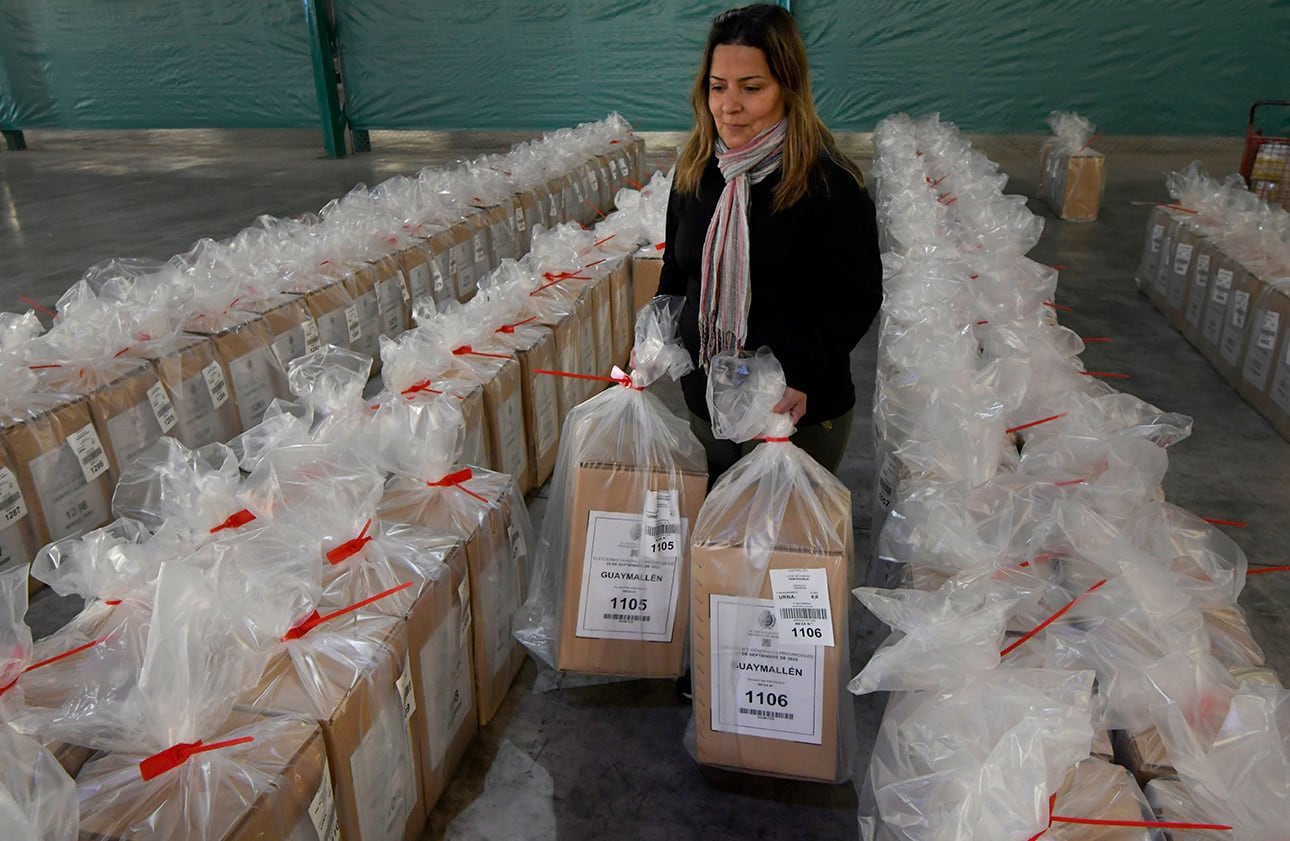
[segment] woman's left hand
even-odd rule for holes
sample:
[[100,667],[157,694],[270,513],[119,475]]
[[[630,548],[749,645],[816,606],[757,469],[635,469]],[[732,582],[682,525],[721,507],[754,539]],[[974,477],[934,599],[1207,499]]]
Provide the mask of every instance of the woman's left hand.
[[785,413],[789,415],[792,422],[796,425],[806,412],[807,394],[786,386],[783,396],[771,410],[776,413]]

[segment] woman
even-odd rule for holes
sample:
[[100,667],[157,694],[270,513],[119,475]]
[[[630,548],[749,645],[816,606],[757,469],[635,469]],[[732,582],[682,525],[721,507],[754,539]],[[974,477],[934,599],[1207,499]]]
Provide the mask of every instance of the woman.
[[696,370],[681,381],[693,429],[707,451],[712,482],[750,447],[713,438],[705,397],[707,362],[717,352],[769,346],[784,368],[788,387],[774,411],[789,414],[798,429],[792,440],[835,473],[847,444],[856,399],[848,356],[868,328],[881,303],[881,269],[874,208],[858,168],[842,154],[813,107],[805,47],[791,14],[776,5],[762,4],[725,11],[714,19],[691,96],[696,124],[679,158],[667,213],[666,246],[658,294],[685,296],[679,333],[695,360]]

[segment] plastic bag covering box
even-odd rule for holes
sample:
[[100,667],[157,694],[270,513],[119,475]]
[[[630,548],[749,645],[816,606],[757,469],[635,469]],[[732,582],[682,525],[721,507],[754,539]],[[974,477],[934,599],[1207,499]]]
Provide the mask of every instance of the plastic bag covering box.
[[124,468],[162,436],[171,432],[177,424],[177,414],[153,367],[144,360],[120,358],[98,361],[85,367],[69,365],[48,368],[38,371],[40,382],[52,391],[76,394],[87,398],[99,437],[108,455],[109,471],[114,485]]
[[1200,236],[1192,263],[1182,322],[1178,326],[1188,340],[1198,348],[1201,340],[1201,329],[1205,311],[1212,289],[1212,284],[1215,277],[1215,264],[1221,257],[1221,250],[1212,239]]
[[1211,264],[1212,280],[1209,285],[1209,292],[1204,305],[1199,340],[1194,343],[1204,356],[1217,367],[1219,350],[1233,297],[1233,287],[1237,274],[1245,271],[1238,262],[1225,253],[1219,252],[1214,255]]
[[402,619],[358,613],[322,624],[298,640],[293,640],[268,663],[258,685],[240,698],[239,709],[262,714],[301,715],[316,719],[321,727],[334,786],[340,837],[348,841],[412,841],[420,836],[426,822],[418,757],[399,684],[410,681]]
[[1290,320],[1290,279],[1266,281],[1251,306],[1250,327],[1240,378],[1236,384],[1238,392],[1262,414],[1284,435],[1290,416],[1274,398],[1274,386],[1280,386],[1283,394],[1286,385],[1284,377],[1278,382],[1275,376],[1279,362],[1285,358],[1289,343],[1284,340]]
[[1097,219],[1105,181],[1105,159],[1102,153],[1089,149],[1073,155],[1063,154],[1055,151],[1049,142],[1041,150],[1041,174],[1040,191],[1042,196],[1058,215],[1066,221],[1093,221]]
[[[692,538],[693,665],[697,752],[699,763],[771,775],[834,782],[848,773],[840,721],[845,683],[849,678],[847,618],[852,552],[849,496],[830,488],[817,494],[796,484],[775,489],[741,481],[738,464],[713,488]],[[770,570],[823,570],[835,643],[832,647],[794,644],[780,641]],[[784,492],[779,527],[764,570],[749,562],[749,545],[727,538],[756,527],[749,513],[758,509],[757,495]],[[746,466],[753,458],[775,458],[773,449],[792,444],[764,444],[740,462]],[[714,685],[723,696],[714,700]],[[749,540],[765,535],[749,532]]]
[[366,265],[365,270],[373,274],[380,313],[381,334],[391,337],[396,336],[411,326],[411,295],[400,260],[394,256],[387,256]]
[[[464,225],[452,225],[431,237],[426,244],[431,257],[433,292],[434,301],[439,302],[460,299],[460,291],[466,284],[460,279],[463,272],[462,264],[470,248],[470,234]],[[464,269],[465,273],[469,276],[469,269]]]
[[658,251],[656,256],[639,252],[632,257],[631,264],[631,278],[633,305],[633,310],[638,311],[653,297],[657,295],[662,266],[662,252]]
[[[1166,308],[1166,303],[1179,243],[1185,234],[1191,230],[1189,217],[1181,213],[1169,218],[1164,225],[1154,272],[1147,280],[1146,293],[1153,304],[1162,311]],[[1184,254],[1189,254],[1189,250],[1184,250]]]
[[1111,731],[1112,741],[1116,762],[1132,773],[1140,785],[1145,786],[1150,780],[1176,774],[1167,754],[1165,746],[1158,731],[1153,726],[1134,733],[1122,730]]
[[[273,337],[267,321],[259,315],[230,311],[215,317],[200,317],[190,321],[186,328],[188,332],[206,336],[214,343],[219,363],[219,371],[204,372],[215,400],[219,404],[231,399],[237,411],[238,421],[237,434],[258,424],[270,402],[276,398],[286,398],[290,394],[285,371],[272,350]],[[222,376],[226,389],[220,389],[218,381]]]
[[513,358],[500,359],[468,354],[457,357],[458,369],[449,375],[477,381],[483,387],[484,426],[488,440],[487,451],[492,458],[485,466],[500,473],[505,473],[514,477],[522,492],[534,487],[528,454],[526,426],[521,383],[521,365]]
[[21,490],[30,514],[37,543],[41,545],[104,525],[111,519],[110,502],[112,488],[107,456],[93,423],[88,400],[68,395],[33,395],[22,396],[29,404],[25,410],[7,411],[0,419],[0,438],[13,461]]
[[[321,731],[316,723],[305,719],[234,712],[216,737],[204,740],[209,743],[248,736],[254,740],[222,751],[236,751],[233,765],[219,750],[197,755],[145,785],[144,798],[112,796],[114,788],[124,782],[139,785],[138,756],[108,754],[87,764],[77,781],[82,802],[81,841],[149,841],[163,836],[241,841],[269,839],[337,841],[333,830],[329,840],[322,832],[336,824],[332,785]],[[200,809],[192,807],[190,799],[199,793],[210,798]],[[194,785],[189,777],[212,779],[212,784]]]
[[617,365],[624,368],[628,366],[633,337],[635,313],[639,308],[633,308],[630,277],[631,267],[627,260],[620,260],[609,273],[609,284],[612,340],[611,345],[610,366]]
[[1217,357],[1211,360],[1221,375],[1233,386],[1239,386],[1250,335],[1258,329],[1254,324],[1253,313],[1257,297],[1264,287],[1257,276],[1234,262],[1224,263],[1233,267],[1230,295],[1224,316],[1222,329],[1217,348]]
[[177,415],[178,423],[169,434],[191,449],[197,449],[211,443],[228,441],[239,432],[236,408],[230,399],[226,381],[213,342],[202,336],[181,334],[173,338],[149,342],[129,347],[125,355],[145,359],[152,363]]
[[305,299],[296,295],[283,293],[263,296],[252,300],[237,300],[237,309],[262,316],[268,324],[272,338],[272,351],[284,369],[294,360],[318,349],[321,344],[316,322]]
[[1160,262],[1165,230],[1168,225],[1182,215],[1180,212],[1164,206],[1157,206],[1152,208],[1148,221],[1142,255],[1135,277],[1139,289],[1145,291],[1154,281]]
[[[1199,806],[1181,780],[1175,777],[1165,777],[1152,780],[1143,787],[1144,793],[1152,809],[1155,821],[1178,823],[1207,824],[1221,823]],[[1173,830],[1170,834],[1170,841],[1223,841],[1232,837],[1233,833],[1219,830]]]
[[[440,299],[434,297],[432,293],[433,272],[431,262],[431,257],[424,242],[407,247],[395,256],[404,272],[412,304],[424,298]],[[411,318],[409,313],[409,326],[411,326]]]
[[[39,547],[36,541],[33,525],[33,516],[21,489],[13,460],[4,447],[0,445],[0,572],[16,565],[27,565],[34,559]],[[33,579],[30,584],[38,585]]]
[[350,324],[350,349],[373,358],[374,374],[379,372],[379,338],[382,333],[380,305],[376,287],[376,276],[367,266],[360,267],[347,267],[344,271],[344,283],[354,302],[358,319],[357,328]]
[[35,741],[0,722],[0,755],[5,759],[0,765],[0,820],[4,823],[6,841],[76,841],[78,814],[75,785],[67,775],[61,772],[53,757]]
[[418,526],[441,535],[457,537],[465,542],[468,574],[465,585],[470,602],[476,705],[480,727],[486,724],[494,717],[523,662],[523,649],[512,636],[512,615],[524,600],[530,527],[521,497],[512,477],[484,470],[476,470],[457,486],[431,487],[424,481],[401,475],[389,481],[378,512],[381,520]]
[[1175,327],[1181,332],[1185,332],[1187,301],[1191,289],[1194,264],[1205,237],[1195,228],[1186,227],[1179,229],[1173,241],[1173,258],[1167,267],[1162,267],[1160,274],[1165,276],[1165,295],[1161,310]]
[[521,490],[526,493],[541,486],[554,470],[559,443],[560,423],[557,377],[535,371],[558,369],[557,346],[554,330],[535,322],[511,327],[511,332],[499,335],[499,341],[515,352],[521,368],[521,392],[528,453],[528,478]]
[[[1100,759],[1090,758],[1077,763],[1068,773],[1053,802],[1053,813],[1067,817],[1124,822],[1147,822],[1155,820],[1148,802],[1131,775],[1123,768]],[[1128,826],[1107,826],[1055,823],[1044,836],[1053,841],[1159,841],[1161,833],[1151,828]]]
[[293,288],[294,293],[302,295],[315,321],[317,336],[306,336],[307,351],[311,352],[324,345],[331,345],[345,349],[352,349],[351,335],[361,327],[355,301],[342,281],[328,279],[316,285],[303,285]]

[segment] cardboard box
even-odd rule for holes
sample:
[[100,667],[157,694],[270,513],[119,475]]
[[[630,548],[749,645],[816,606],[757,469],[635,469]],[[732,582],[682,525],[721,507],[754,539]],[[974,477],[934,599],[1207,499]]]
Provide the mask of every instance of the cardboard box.
[[1227,608],[1209,608],[1202,611],[1206,629],[1211,643],[1211,652],[1229,670],[1254,668],[1263,666],[1265,662],[1264,652],[1254,639],[1243,611],[1238,604]]
[[[196,318],[186,326],[187,332],[205,336],[213,342],[220,369],[219,373],[204,371],[214,402],[221,404],[231,397],[237,413],[238,427],[235,434],[259,424],[265,410],[273,399],[290,397],[290,392],[285,372],[272,349],[272,337],[267,320],[254,314],[231,311],[223,314],[217,319]],[[222,395],[218,381],[222,374],[229,396]]]
[[1146,229],[1146,235],[1141,258],[1135,277],[1138,288],[1144,292],[1154,282],[1160,262],[1160,252],[1166,227],[1180,213],[1167,207],[1156,205],[1150,212]]
[[612,345],[610,365],[617,365],[626,370],[629,366],[629,356],[634,343],[634,315],[630,275],[630,262],[626,259],[619,259],[609,273]]
[[290,362],[320,347],[320,338],[316,322],[305,299],[299,295],[280,293],[237,302],[237,309],[262,316],[268,324],[272,339],[271,347],[282,368],[286,370]]
[[177,414],[178,422],[169,434],[194,451],[213,442],[226,442],[239,433],[239,422],[236,408],[230,397],[230,391],[213,342],[206,337],[187,334],[181,334],[173,338],[136,345],[128,349],[126,355],[147,360],[152,364]]
[[[344,658],[335,660],[310,652],[303,644],[294,657],[283,648],[268,663],[258,685],[240,697],[237,709],[246,712],[305,716],[316,719],[323,735],[329,768],[333,780],[340,837],[348,841],[414,841],[420,837],[426,822],[421,758],[414,739],[404,692],[412,686],[411,668],[407,654],[407,639],[403,620],[385,616],[351,615],[319,628],[346,635],[351,627],[363,626],[362,636],[346,647]],[[323,676],[329,697],[318,697],[315,690],[306,688],[300,673],[301,669]],[[355,675],[353,668],[361,663],[361,670]]]
[[468,208],[464,220],[470,232],[471,276],[466,288],[466,299],[473,297],[477,291],[480,281],[486,277],[493,267],[491,252],[490,221],[484,212],[476,208]]
[[357,336],[357,332],[361,327],[358,310],[354,300],[343,281],[330,279],[323,284],[301,293],[316,326],[316,336],[306,331],[305,339],[306,353],[313,352],[324,344],[346,349],[351,349],[351,335]]
[[1160,777],[1176,775],[1176,771],[1170,764],[1163,742],[1157,730],[1153,726],[1136,733],[1120,730],[1112,730],[1112,741],[1115,753],[1115,761],[1133,774],[1140,786],[1146,786],[1149,781]]
[[42,546],[54,540],[80,534],[106,524],[112,519],[110,504],[113,489],[107,453],[94,426],[88,401],[72,395],[32,395],[23,395],[25,410],[0,415],[0,441],[10,457],[28,510],[37,544]]
[[[1071,768],[1056,795],[1053,812],[1060,815],[1130,823],[1154,820],[1149,808],[1132,776],[1125,769],[1098,758],[1088,758]],[[1059,837],[1065,841],[1151,841],[1159,836],[1140,826],[1107,826],[1068,824],[1062,823]]]
[[1198,240],[1193,257],[1189,290],[1186,297],[1183,320],[1179,326],[1185,337],[1195,345],[1199,346],[1205,310],[1210,297],[1214,273],[1212,269],[1216,261],[1221,258],[1221,251],[1211,238],[1203,237]]
[[430,263],[432,278],[432,297],[436,304],[451,300],[457,300],[459,283],[452,249],[456,244],[456,234],[450,226],[427,239],[425,247]]
[[1201,324],[1200,338],[1196,345],[1205,357],[1216,365],[1219,354],[1219,348],[1232,299],[1232,290],[1236,273],[1244,271],[1238,263],[1223,251],[1216,251],[1211,261],[1211,270],[1213,274]]
[[[835,646],[792,645],[780,642],[769,574],[750,586],[744,546],[701,542],[700,534],[691,542],[694,706],[699,763],[767,775],[833,782],[840,780],[847,770],[839,716],[851,714],[850,696],[843,685],[849,678],[849,637],[847,631],[852,561],[850,506],[825,512],[837,543],[825,547],[802,531],[812,503],[796,495],[787,500],[776,545],[768,560],[767,570],[824,570]],[[712,522],[709,533],[722,533],[721,524]]]
[[[605,372],[600,371],[600,358],[602,354],[598,349],[598,302],[591,286],[587,285],[575,304],[575,315],[578,333],[578,358],[576,370],[580,373],[591,376],[603,376]],[[604,389],[606,384],[597,380],[581,379],[573,381],[579,385],[579,402],[589,399]]]
[[549,229],[568,220],[564,203],[566,186],[568,179],[567,174],[550,178],[545,184],[547,200],[544,207],[546,214],[546,224]]
[[[414,307],[417,301],[428,298],[435,301],[433,279],[432,260],[428,247],[428,241],[424,240],[422,242],[404,249],[396,255],[406,279],[406,286],[411,297],[410,307]],[[413,324],[409,318],[409,328]]]
[[478,503],[461,489],[427,490],[422,482],[400,477],[390,482],[377,515],[384,521],[405,523],[464,540],[467,563],[476,708],[481,728],[495,716],[522,664],[525,651],[512,636],[512,616],[526,598],[525,565],[529,549],[518,526],[512,521],[511,502],[512,478],[488,471],[476,471],[475,477],[464,486],[487,501]]
[[[612,311],[612,292],[610,274],[604,271],[598,277],[591,289],[592,302],[594,307],[594,315],[596,354],[596,373],[600,376],[609,376],[614,362],[614,352],[615,344]],[[597,393],[604,388],[597,387],[593,393]]]
[[[14,468],[15,462],[4,446],[0,444],[0,573],[13,566],[29,564],[34,558],[40,546],[36,541],[32,517]],[[39,582],[29,578],[29,594],[44,585]]]
[[107,452],[112,486],[119,480],[122,469],[132,463],[138,455],[175,428],[178,416],[152,365],[141,359],[123,357],[97,362],[93,368],[81,368],[69,366],[41,369],[36,374],[49,391],[75,394],[87,398],[99,437]]
[[520,488],[529,488],[532,484],[521,382],[521,366],[514,358],[499,359],[487,357],[459,357],[456,374],[465,379],[474,379],[483,386],[484,424],[489,441],[488,450],[493,459],[485,466],[492,470],[514,476]]
[[1253,327],[1252,312],[1262,285],[1258,278],[1237,264],[1231,264],[1237,267],[1233,274],[1230,300],[1226,310],[1217,356],[1212,362],[1221,374],[1235,387],[1239,384],[1245,353]]
[[[688,536],[706,492],[707,474],[701,471],[681,472],[641,471],[629,466],[584,461],[574,468],[573,489],[568,511],[569,547],[564,563],[564,594],[557,667],[561,670],[632,677],[678,677],[683,671],[688,637],[689,589]],[[641,532],[648,492],[671,492],[672,517],[661,521],[657,539],[675,542],[652,557],[642,550],[651,538]]]
[[1160,310],[1164,310],[1170,280],[1173,276],[1172,267],[1174,263],[1176,246],[1179,238],[1188,228],[1182,213],[1170,218],[1165,226],[1154,276],[1150,278],[1146,291],[1149,299]]
[[477,278],[475,270],[474,230],[468,221],[462,220],[449,227],[446,232],[439,237],[445,241],[448,251],[448,276],[452,279],[454,286],[454,294],[457,300],[464,302],[473,297],[477,288]]
[[631,262],[632,305],[633,310],[632,325],[634,331],[635,314],[657,294],[662,266],[662,252],[648,245],[644,250],[633,255]]
[[[367,268],[374,276],[375,286],[380,313],[380,323],[382,334],[388,337],[395,337],[411,327],[411,305],[412,297],[403,272],[401,260],[391,254],[368,264]],[[379,362],[379,340],[377,357]]]
[[514,327],[510,334],[501,337],[501,341],[514,350],[521,369],[521,391],[529,466],[527,481],[520,486],[523,494],[536,489],[553,473],[558,449],[560,430],[559,403],[557,379],[563,379],[547,374],[536,374],[536,370],[558,370],[556,337],[552,329],[535,322]]
[[1278,362],[1286,354],[1285,329],[1290,322],[1290,280],[1275,280],[1260,284],[1260,290],[1255,297],[1250,318],[1250,327],[1237,389],[1238,393],[1280,429],[1285,428],[1288,417],[1272,397],[1273,376]]
[[[1186,786],[1177,777],[1163,777],[1152,780],[1143,789],[1151,808],[1154,821],[1174,823],[1207,824],[1224,824],[1220,817],[1207,812],[1197,805]],[[1168,837],[1172,841],[1223,841],[1233,836],[1231,831],[1209,830],[1170,830]]]
[[1187,297],[1191,290],[1196,259],[1200,245],[1206,240],[1196,229],[1189,227],[1180,227],[1173,238],[1173,257],[1170,266],[1166,267],[1167,281],[1162,310],[1169,321],[1181,332],[1185,332]]
[[358,319],[357,330],[347,312],[347,325],[349,329],[350,349],[373,358],[373,374],[378,373],[380,365],[379,338],[382,333],[382,321],[380,303],[376,287],[376,275],[369,265],[355,267],[349,265],[343,270],[345,287],[353,300]]
[[518,259],[521,255],[518,251],[513,217],[514,205],[510,207],[503,207],[499,205],[478,206],[480,216],[486,225],[487,247],[485,258],[488,272],[495,269],[503,259]]
[[1074,155],[1054,154],[1051,139],[1041,148],[1041,194],[1059,216],[1066,221],[1094,221],[1097,217],[1105,182],[1105,159],[1102,154],[1091,149],[1085,149]]

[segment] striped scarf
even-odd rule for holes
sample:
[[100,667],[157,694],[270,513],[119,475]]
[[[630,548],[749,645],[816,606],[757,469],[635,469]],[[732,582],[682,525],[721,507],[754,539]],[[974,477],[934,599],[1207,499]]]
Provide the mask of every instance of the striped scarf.
[[717,140],[717,159],[719,168],[726,181],[708,229],[703,247],[699,327],[701,364],[705,369],[714,355],[722,352],[742,350],[747,334],[747,324],[750,302],[750,275],[748,209],[751,185],[758,183],[780,168],[787,127],[786,119],[782,119],[743,146],[730,151],[722,141]]

